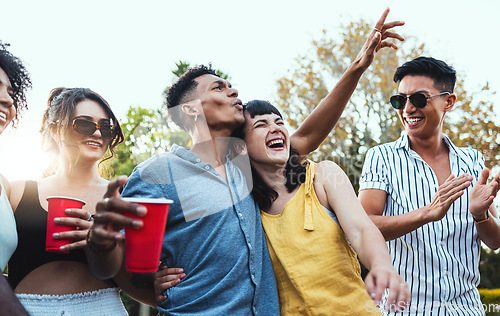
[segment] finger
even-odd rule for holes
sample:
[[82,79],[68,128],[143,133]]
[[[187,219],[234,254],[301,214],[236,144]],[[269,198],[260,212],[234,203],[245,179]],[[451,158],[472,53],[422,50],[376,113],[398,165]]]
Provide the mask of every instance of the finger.
[[120,195],[119,192],[120,187],[124,186],[127,182],[127,177],[123,175],[122,175],[113,180],[108,183],[108,185],[107,190],[103,197],[115,197]]
[[91,213],[88,211],[83,209],[73,208],[69,208],[64,210],[65,214],[66,214],[69,216],[78,217],[84,220],[89,220]]
[[387,38],[392,38],[402,41],[406,40],[402,36],[396,33],[392,32],[384,32],[383,37],[382,39],[385,40]]
[[465,193],[464,192],[463,190],[461,191],[459,191],[448,197],[445,201],[446,205],[448,205],[448,208],[461,196]]
[[86,236],[88,231],[86,230],[73,230],[75,231],[71,231],[55,233],[54,232],[53,237],[55,239],[62,239],[81,240],[86,239]]
[[369,273],[365,278],[364,282],[366,287],[367,291],[372,299],[376,298],[375,297],[375,286],[373,278],[373,276]]
[[401,279],[399,285],[399,294],[395,302],[397,306],[397,312],[403,311],[407,307],[409,303],[411,298],[411,294],[409,290],[408,284]]
[[487,180],[489,176],[489,170],[490,169],[486,168],[484,169],[483,169],[477,183],[481,185],[481,184],[484,185],[487,183]]
[[122,233],[115,231],[110,231],[97,226],[93,226],[91,230],[91,240],[96,240],[98,244],[104,241],[120,241],[125,238],[124,237]]
[[90,221],[80,219],[82,218],[66,217],[56,217],[55,219],[54,217],[54,222],[58,225],[72,226],[80,229],[84,229],[84,230],[88,229],[93,226],[91,225],[94,224]]
[[494,180],[498,183],[500,183],[500,172],[499,172],[495,175]]
[[[111,213],[132,214],[137,216],[142,217],[147,213],[147,209],[143,206],[138,204],[125,201],[120,198],[117,197],[113,198],[108,198],[106,203],[104,200],[97,203],[96,207],[99,212],[104,213]],[[93,220],[96,220],[97,215],[96,213]]]
[[156,278],[160,278],[169,275],[178,275],[183,273],[185,271],[181,268],[168,268],[165,266],[160,266],[160,271],[159,269],[156,273]]
[[382,42],[381,42],[379,47],[378,50],[379,50],[383,48],[387,47],[391,48],[396,51],[398,50],[398,46],[394,44],[389,42],[384,41]]
[[381,40],[381,36],[380,32],[376,32],[371,40],[371,41],[367,49],[367,53],[368,55],[372,55],[374,51],[375,51]]
[[182,273],[178,274],[170,274],[163,277],[159,279],[161,282],[162,283],[166,283],[174,281],[178,279],[181,280],[185,278],[186,276],[186,274],[185,273]]
[[185,271],[181,268],[167,268],[162,271],[162,272],[165,271],[167,275],[168,274],[173,274],[171,275],[178,274],[176,275],[181,274]]
[[455,177],[456,176],[452,173],[453,174],[450,174],[443,184],[444,184],[454,179]]
[[386,8],[383,13],[382,15],[377,22],[375,28],[382,30],[383,27],[386,19],[389,13],[390,9],[388,8]]
[[62,246],[58,249],[61,251],[72,251],[78,249],[80,249],[86,246],[86,239],[82,240]]
[[387,275],[384,273],[378,273],[377,275],[375,287],[375,302],[381,303],[380,302],[382,298],[382,297],[385,290],[389,285],[389,281]]
[[401,280],[398,278],[391,277],[388,281],[388,285],[389,293],[387,297],[387,305],[390,306],[394,306],[399,295]]
[[444,187],[440,191],[440,193],[443,197],[448,198],[448,197],[464,190],[472,184],[469,180],[465,180],[463,181],[458,181],[455,183],[451,183],[451,185],[448,185]]
[[388,30],[398,26],[402,26],[406,24],[405,23],[404,21],[392,21],[394,22],[389,22],[382,25],[382,28],[386,30]]
[[469,186],[471,181],[472,181],[472,177],[467,174],[462,174],[461,176],[457,177],[456,177],[452,174],[446,179],[444,183],[439,186],[439,190],[442,194],[444,192],[448,192],[451,190],[456,189],[460,187],[461,189],[465,188]]
[[156,299],[158,303],[160,303],[167,299],[168,297],[165,295],[158,295],[160,296],[156,296]]
[[161,288],[162,292],[179,284],[180,284],[181,280],[182,279],[178,278],[176,279],[171,281],[165,282],[160,285],[160,290]]

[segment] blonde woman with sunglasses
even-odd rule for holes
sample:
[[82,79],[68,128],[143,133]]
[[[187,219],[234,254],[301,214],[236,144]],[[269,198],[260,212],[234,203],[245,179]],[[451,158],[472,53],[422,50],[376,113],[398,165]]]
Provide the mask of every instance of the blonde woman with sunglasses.
[[[98,280],[90,273],[87,263],[86,252],[91,251],[86,242],[87,233],[93,222],[93,215],[97,201],[101,198],[106,190],[108,181],[101,177],[98,171],[99,163],[113,156],[114,149],[124,138],[119,124],[109,105],[100,95],[89,89],[81,88],[57,88],[52,91],[45,111],[41,130],[44,148],[55,155],[59,164],[54,174],[38,181],[22,181],[12,183],[11,204],[16,218],[18,235],[18,245],[9,263],[9,280],[18,298],[31,315],[53,314],[58,315],[127,315],[126,311],[120,299],[119,289],[113,280]],[[75,230],[53,235],[55,239],[70,239],[74,242],[59,248],[62,253],[50,253],[45,251],[45,238],[47,221],[48,196],[68,196],[85,201],[84,209],[69,209],[64,212],[72,217],[53,219],[58,224],[76,226]]]

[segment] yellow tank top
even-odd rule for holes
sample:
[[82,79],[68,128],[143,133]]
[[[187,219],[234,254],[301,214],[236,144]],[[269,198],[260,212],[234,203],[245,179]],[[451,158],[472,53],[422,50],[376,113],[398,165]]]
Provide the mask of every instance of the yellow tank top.
[[334,220],[328,215],[316,196],[313,185],[314,173],[314,163],[310,161],[307,168],[306,181],[299,188],[297,192],[285,206],[280,215],[271,215],[261,211],[261,216],[277,282],[281,315],[381,315],[374,307],[374,303],[368,294],[360,274],[360,268],[356,254],[349,245],[342,230]]

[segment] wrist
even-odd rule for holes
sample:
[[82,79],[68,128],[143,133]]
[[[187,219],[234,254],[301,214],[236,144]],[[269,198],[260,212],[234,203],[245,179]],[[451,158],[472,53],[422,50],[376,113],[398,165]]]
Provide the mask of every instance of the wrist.
[[421,220],[420,224],[423,225],[427,224],[428,223],[436,221],[435,217],[432,216],[433,214],[429,205],[425,205],[421,210],[421,214],[420,218]]
[[348,67],[346,72],[350,71],[351,72],[359,76],[360,76],[367,70],[369,65],[368,66],[362,65],[361,60],[362,62],[361,58],[357,57]]
[[490,217],[489,212],[487,209],[486,212],[483,213],[479,216],[473,215],[473,218],[476,224],[484,223],[484,222],[488,221]]
[[90,237],[92,229],[89,229],[89,230],[86,237],[87,246],[89,249],[91,251],[98,254],[105,254],[111,252],[117,245],[117,243],[115,239],[111,244],[105,244],[97,243]]

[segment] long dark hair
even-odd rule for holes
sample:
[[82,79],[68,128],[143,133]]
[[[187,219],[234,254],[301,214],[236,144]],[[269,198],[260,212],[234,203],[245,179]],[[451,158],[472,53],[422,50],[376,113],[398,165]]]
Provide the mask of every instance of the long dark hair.
[[[289,192],[292,192],[296,187],[305,182],[306,176],[306,169],[307,163],[301,163],[299,153],[290,145],[290,154],[284,172],[286,180],[285,186]],[[278,197],[278,193],[264,181],[257,171],[252,166],[253,188],[251,194],[261,210],[267,211]],[[259,100],[254,100],[247,103],[244,108],[244,111],[249,113],[252,118],[258,115],[275,114],[282,118],[283,118],[279,110],[267,101]],[[245,139],[244,127],[242,126],[233,131],[233,136],[238,138]]]

